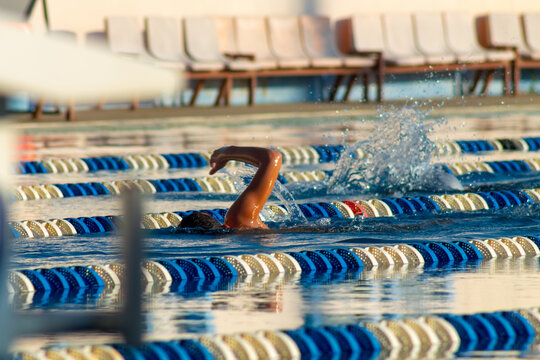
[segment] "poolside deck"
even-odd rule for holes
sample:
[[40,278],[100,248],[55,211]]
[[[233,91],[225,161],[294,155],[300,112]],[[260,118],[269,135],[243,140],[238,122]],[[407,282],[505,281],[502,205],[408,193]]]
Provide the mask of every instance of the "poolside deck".
[[[100,110],[81,110],[76,112],[76,119],[73,123],[97,121],[155,120],[166,118],[173,118],[177,119],[199,117],[213,117],[243,115],[253,115],[299,113],[335,112],[340,111],[351,114],[360,115],[374,115],[380,107],[400,106],[407,104],[413,105],[414,101],[408,101],[386,101],[380,104],[376,103],[349,102],[299,103],[273,104],[260,104],[252,106],[206,107],[143,107],[133,111],[126,108],[122,109]],[[540,94],[527,94],[516,97],[512,96],[469,97],[448,99],[434,99],[430,101],[423,99],[418,100],[419,108],[432,109],[431,114],[435,115],[450,112],[454,113],[459,112],[461,108],[466,107],[468,113],[476,107],[483,112],[490,110],[485,107],[492,107],[498,111],[503,107],[533,108],[540,106]],[[57,123],[67,124],[62,113],[45,113],[39,121],[31,119],[30,113],[12,114],[12,118],[17,123],[32,123],[36,124]]]

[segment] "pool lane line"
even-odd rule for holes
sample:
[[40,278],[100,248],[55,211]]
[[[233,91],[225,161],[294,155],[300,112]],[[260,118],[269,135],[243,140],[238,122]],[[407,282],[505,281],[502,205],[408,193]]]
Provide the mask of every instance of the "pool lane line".
[[[535,204],[540,202],[540,189],[524,189],[522,190],[508,190],[468,193],[411,196],[354,201],[347,200],[330,202],[302,203],[296,204],[304,216],[310,220],[325,218],[342,219],[403,216],[445,212],[449,211],[464,212],[487,210],[498,210],[518,206]],[[122,217],[117,214],[107,216],[89,216],[76,218],[72,217],[62,219],[58,218],[39,220],[8,221],[8,228],[12,236],[16,238],[41,238],[94,233],[106,233],[115,231],[122,222]],[[145,229],[161,229],[178,227],[183,217],[194,211],[151,213],[143,215],[141,227]],[[272,222],[283,220],[288,214],[287,209],[281,205],[267,205],[260,215],[261,221]],[[227,209],[206,209],[201,210],[211,215],[223,225]]]
[[[420,241],[390,245],[267,253],[202,257],[157,260],[144,262],[142,271],[144,284],[175,284],[174,291],[178,291],[178,284],[198,283],[202,280],[234,282],[254,275],[259,276],[285,274],[299,274],[303,276],[313,274],[341,274],[376,269],[386,269],[443,267],[484,260],[533,257],[540,256],[540,236],[516,236],[495,239],[439,242],[435,241]],[[123,280],[124,266],[116,264],[109,264],[18,270],[10,271],[8,277],[9,293],[44,293],[49,297],[51,293],[85,289],[93,289],[99,292],[104,290],[121,286]]]
[[[148,194],[172,192],[198,192],[221,193],[236,193],[237,189],[233,178],[227,175],[213,177],[209,176],[187,178],[143,179],[86,182],[27,185],[16,186],[11,188],[12,199],[25,201],[83,196],[93,196],[116,195],[123,193],[128,189],[134,189],[141,193]],[[514,174],[534,172],[540,171],[540,159],[530,159],[526,160],[519,160],[476,162],[459,162],[434,165],[440,166],[443,171],[456,176],[485,173],[500,174]],[[280,174],[277,180],[284,184],[299,182],[324,181],[332,177],[333,171],[313,170],[315,171],[287,171]]]
[[189,339],[185,339],[145,342],[139,347],[122,344],[90,345],[82,347],[62,347],[34,352],[19,352],[12,355],[12,359],[31,359],[76,357],[80,359],[251,359],[319,359],[360,358],[365,359],[390,358],[394,359],[417,358],[448,358],[474,351],[488,352],[493,351],[526,352],[532,344],[540,340],[540,314],[539,307],[507,311],[485,312],[469,314],[437,314],[419,317],[405,317],[394,320],[384,320],[376,322],[353,322],[339,325],[309,326],[285,330],[266,330],[251,332],[224,334],[207,334]]
[[[209,152],[194,152],[192,153],[140,154],[117,156],[104,156],[80,158],[56,158],[37,161],[21,161],[14,164],[12,169],[13,173],[25,174],[76,173],[94,172],[106,170],[113,171],[154,170],[174,168],[178,169],[208,167]],[[540,151],[540,137],[528,138],[484,140],[464,140],[436,142],[436,148],[435,155],[473,154],[478,155],[496,151],[512,151],[531,152]],[[283,155],[283,164],[313,164],[335,162],[340,158],[344,149],[343,145],[299,145],[275,147]],[[360,159],[366,157],[366,153],[361,149],[352,149],[351,156]]]

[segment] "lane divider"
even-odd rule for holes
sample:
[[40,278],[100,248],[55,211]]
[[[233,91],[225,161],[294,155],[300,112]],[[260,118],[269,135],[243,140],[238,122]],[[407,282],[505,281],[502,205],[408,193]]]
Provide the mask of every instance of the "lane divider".
[[[406,266],[410,268],[443,266],[471,261],[488,260],[498,258],[513,258],[536,257],[540,255],[540,236],[516,236],[482,240],[438,242],[417,242],[405,244],[345,248],[251,254],[202,257],[186,259],[168,259],[143,262],[143,280],[145,284],[161,284],[182,283],[182,287],[188,286],[187,283],[204,279],[233,282],[253,275],[280,274],[336,274],[383,268],[399,268]],[[36,292],[40,293],[63,292],[68,290],[93,289],[99,291],[120,286],[123,280],[124,270],[122,265],[109,264],[105,265],[76,266],[10,271],[8,277],[11,291],[15,293]],[[175,292],[179,291],[175,285]]]
[[[53,159],[47,159],[39,161],[22,161],[14,164],[13,172],[23,174],[60,173],[87,172],[94,172],[102,170],[124,171],[131,170],[152,170],[172,168],[183,168],[204,167],[208,165],[209,155],[208,151],[198,153],[146,154],[138,154],[122,156],[105,156],[81,158]],[[477,154],[496,151],[514,151],[529,152],[540,151],[540,137],[528,137],[524,138],[483,140],[437,141],[435,155],[449,155],[471,153]],[[312,164],[334,162],[339,159],[344,149],[344,145],[304,145],[300,146],[289,146],[275,147],[283,154],[283,164]],[[362,149],[354,149],[351,154],[357,158],[363,158],[367,156]]]
[[[522,190],[507,190],[470,193],[464,193],[424,196],[426,195],[353,201],[348,200],[340,201],[297,204],[305,217],[311,220],[326,218],[387,217],[445,212],[450,211],[467,212],[485,210],[498,210],[509,207],[534,204],[540,202],[540,189],[526,189]],[[63,236],[92,233],[105,233],[115,231],[122,221],[122,217],[117,215],[108,216],[93,216],[74,218],[39,220],[9,221],[8,226],[14,238],[38,238]],[[175,212],[151,213],[143,215],[141,227],[145,229],[160,229],[178,226],[184,217],[193,211],[177,211]],[[267,205],[260,216],[262,221],[274,222],[279,221],[288,215],[287,209],[280,205]],[[211,215],[223,225],[227,209],[208,209],[203,211]]]
[[76,348],[57,348],[33,352],[20,352],[12,355],[12,359],[60,359],[67,358],[90,359],[226,359],[318,359],[361,358],[365,359],[386,358],[447,358],[454,357],[456,353],[463,353],[471,351],[524,351],[540,337],[540,308],[531,308],[511,311],[487,312],[464,315],[454,314],[431,315],[414,318],[405,318],[364,323],[352,323],[336,326],[313,326],[281,331],[262,331],[242,333],[206,335],[190,339],[186,339],[146,342],[138,348],[124,344],[90,345]]
[[[11,187],[12,200],[35,200],[83,196],[96,196],[121,194],[128,189],[134,189],[141,193],[152,194],[166,192],[191,192],[232,193],[238,192],[234,180],[227,175],[213,177],[209,176],[190,178],[146,179],[122,180],[94,182],[24,185]],[[493,161],[483,162],[463,162],[439,164],[445,171],[456,176],[477,173],[513,174],[540,171],[540,159],[529,159],[527,160]],[[288,171],[279,175],[278,180],[284,184],[297,182],[324,181],[332,177],[333,171]]]

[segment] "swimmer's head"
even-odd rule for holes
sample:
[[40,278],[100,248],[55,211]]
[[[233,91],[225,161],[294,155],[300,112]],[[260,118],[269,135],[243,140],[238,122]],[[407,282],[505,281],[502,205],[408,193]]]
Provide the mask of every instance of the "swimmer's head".
[[194,212],[183,218],[179,226],[181,228],[196,228],[209,229],[213,229],[217,230],[222,228],[221,224],[212,216],[210,214],[203,212]]

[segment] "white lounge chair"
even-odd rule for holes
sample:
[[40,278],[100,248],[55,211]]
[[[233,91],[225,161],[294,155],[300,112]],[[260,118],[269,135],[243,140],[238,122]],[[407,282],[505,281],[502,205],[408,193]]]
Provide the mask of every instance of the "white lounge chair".
[[227,60],[220,51],[220,49],[215,20],[210,17],[190,17],[184,19],[185,45],[186,52],[193,61],[189,67],[194,71],[217,71],[225,69],[236,71],[244,71],[255,70],[259,67],[250,61],[242,60]]
[[530,52],[527,54],[531,59],[538,60],[540,59],[540,13],[531,13],[529,14],[523,14],[522,16],[524,39],[526,44]]
[[484,29],[483,39],[488,47],[515,47],[520,55],[521,56],[529,58],[536,56],[540,59],[540,54],[534,54],[525,42],[519,15],[514,13],[493,13],[495,14],[490,14],[483,18],[484,22]]
[[376,64],[374,58],[355,56],[345,56],[338,51],[335,42],[335,37],[330,24],[330,18],[323,16],[309,16],[305,15],[300,17],[300,21],[304,50],[309,57],[311,62],[311,66],[316,67],[337,67],[342,66],[355,68],[360,67],[372,67]]
[[481,47],[478,41],[477,33],[475,27],[475,20],[472,14],[461,12],[444,12],[442,16],[445,34],[448,46],[452,52],[456,55],[459,63],[481,63],[487,61],[495,62],[502,61],[510,61],[514,59],[514,53],[511,51],[486,49]]
[[277,59],[279,68],[309,68],[310,62],[303,49],[298,18],[291,16],[267,17],[267,23],[270,42],[270,48],[272,52]]
[[269,38],[265,19],[261,17],[237,17],[234,19],[234,23],[236,38],[236,49],[239,53],[253,55],[254,59],[253,60],[260,69],[272,69],[277,68],[277,59],[272,53],[269,46]]
[[[422,65],[426,63],[426,59],[420,51],[416,47],[414,37],[412,19],[409,14],[394,13],[382,14],[382,21],[384,40],[385,41],[384,56],[386,61],[392,64],[400,66],[411,66]],[[369,36],[369,31],[366,35]]]
[[442,19],[439,13],[417,13],[413,15],[414,33],[417,47],[426,58],[428,64],[446,64],[456,62],[456,57],[449,49],[445,40],[445,37]]
[[161,17],[148,17],[145,22],[145,26],[146,42],[148,51],[153,57],[161,62],[163,67],[173,67],[181,70],[185,70],[189,60],[184,53],[183,44],[183,36],[181,24],[179,20],[175,18]]

